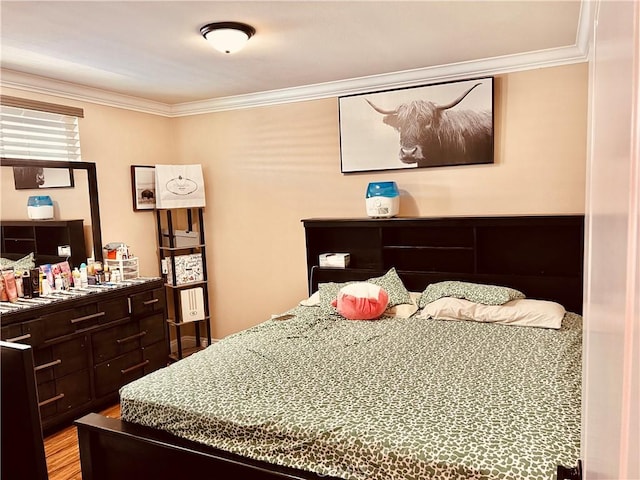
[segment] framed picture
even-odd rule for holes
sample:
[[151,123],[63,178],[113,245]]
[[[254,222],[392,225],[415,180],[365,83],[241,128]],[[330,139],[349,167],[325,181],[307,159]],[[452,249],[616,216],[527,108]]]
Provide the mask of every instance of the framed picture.
[[46,168],[30,166],[13,166],[15,190],[32,189],[61,188],[74,188],[74,178],[72,169],[66,168]]
[[475,79],[345,96],[339,98],[341,169],[343,173],[398,169],[493,163],[494,122],[493,107],[493,77]]
[[147,165],[131,165],[132,194],[134,211],[149,210],[155,209],[156,205],[155,167]]

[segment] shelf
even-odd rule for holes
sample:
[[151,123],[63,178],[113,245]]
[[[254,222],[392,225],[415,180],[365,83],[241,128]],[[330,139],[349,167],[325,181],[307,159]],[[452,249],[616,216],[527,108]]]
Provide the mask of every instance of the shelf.
[[159,250],[168,251],[179,251],[196,249],[200,249],[205,247],[205,244],[199,244],[197,245],[190,246],[176,247],[169,247],[163,246],[159,247]]
[[209,282],[206,280],[202,280],[202,281],[183,283],[185,284],[176,285],[172,285],[168,283],[165,283],[165,287],[170,288],[175,290],[186,289],[191,288],[197,286],[203,286],[207,284]]
[[177,361],[190,355],[199,351],[204,350],[205,347],[197,346],[196,347],[184,348],[182,351],[182,357],[179,357],[178,354],[173,352],[169,354],[169,358],[174,361]]
[[382,248],[384,250],[392,250],[396,249],[401,250],[460,250],[466,250],[473,251],[475,247],[469,246],[422,246],[404,245],[406,246],[398,245],[383,245]]
[[[168,295],[168,312],[167,329],[174,329],[177,351],[170,354],[170,359],[178,360],[203,348],[182,348],[182,328],[192,323],[195,334],[197,346],[204,341],[207,345],[211,345],[211,331],[207,285],[206,250],[204,235],[203,209],[199,207],[156,210],[158,249],[160,259],[161,271],[167,271],[163,275],[165,289]],[[192,311],[205,318],[197,320],[181,321],[183,314],[186,315]],[[167,239],[177,238],[178,234],[181,245],[167,246]],[[200,292],[184,292],[190,289],[202,289]],[[194,233],[198,232],[198,236],[191,235],[185,236],[184,232]],[[200,331],[203,324],[205,332]],[[189,242],[199,242],[186,245]],[[184,280],[186,283],[176,283]]]
[[210,319],[209,315],[203,319],[193,321],[183,322],[178,321],[177,323],[174,319],[168,319],[166,320],[169,325],[179,328],[192,324],[196,323],[210,320]]

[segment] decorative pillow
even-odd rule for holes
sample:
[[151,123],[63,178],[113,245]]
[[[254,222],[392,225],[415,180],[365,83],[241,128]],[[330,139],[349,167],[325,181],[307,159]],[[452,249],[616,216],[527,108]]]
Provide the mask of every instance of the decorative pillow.
[[332,306],[332,302],[337,299],[338,293],[342,287],[349,285],[349,283],[341,283],[330,282],[326,283],[320,283],[318,286],[319,301],[319,305],[322,309],[330,312],[331,313],[336,313]]
[[456,281],[444,281],[428,285],[422,294],[419,305],[422,309],[429,303],[443,297],[450,297],[464,299],[474,302],[489,305],[501,305],[509,301],[526,297],[522,292],[511,288],[499,286]]
[[488,305],[472,302],[462,299],[444,297],[427,304],[418,316],[422,318],[430,318],[442,320],[467,320],[490,323],[496,323],[510,325],[559,329],[565,314],[565,308],[556,302],[528,299],[520,299],[512,300],[502,305]]
[[389,307],[393,307],[397,305],[411,303],[411,298],[408,291],[394,268],[391,268],[384,276],[367,279],[367,282],[372,283],[381,287],[389,294]]
[[[365,281],[379,286],[387,292],[389,299],[388,308],[398,305],[411,303],[411,298],[408,291],[396,272],[395,268],[391,268],[384,276],[371,278]],[[333,301],[336,300],[339,290],[344,287],[355,282],[338,283],[332,282],[318,284],[319,298],[319,306],[324,310],[334,313],[335,311],[331,306]]]
[[343,317],[352,320],[370,320],[379,318],[386,310],[389,300],[387,292],[381,287],[372,283],[364,282],[356,282],[343,287],[338,292],[337,299],[331,303]]
[[33,252],[17,260],[12,260],[5,258],[0,258],[0,269],[4,269],[13,268],[17,271],[21,271],[23,272],[35,268],[35,263],[34,254]]

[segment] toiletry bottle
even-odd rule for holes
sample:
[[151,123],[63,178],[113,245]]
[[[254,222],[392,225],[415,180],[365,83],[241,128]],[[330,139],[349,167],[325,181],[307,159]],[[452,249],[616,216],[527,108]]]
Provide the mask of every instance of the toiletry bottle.
[[10,271],[3,272],[2,276],[4,277],[4,286],[8,299],[12,303],[17,302],[18,298],[18,294],[16,285],[15,280],[15,274],[13,270],[8,270]]
[[82,263],[80,267],[80,279],[81,287],[85,288],[88,284],[88,280],[87,267],[85,263]]
[[5,280],[4,275],[0,273],[0,301],[9,301],[8,296],[6,291]]
[[24,298],[23,277],[21,272],[15,272],[15,281],[18,297],[19,298]]
[[32,288],[30,272],[27,269],[23,274],[23,285],[24,297],[27,298],[31,298],[32,296]]
[[30,270],[31,288],[31,294],[33,298],[39,297],[40,293],[40,270],[37,268],[35,268]]
[[55,277],[54,283],[54,287],[55,291],[59,291],[63,290],[63,282],[62,278],[60,274],[56,274]]
[[44,273],[42,272],[40,276],[40,291],[41,295],[39,296],[47,296],[51,294],[52,287],[51,286]]

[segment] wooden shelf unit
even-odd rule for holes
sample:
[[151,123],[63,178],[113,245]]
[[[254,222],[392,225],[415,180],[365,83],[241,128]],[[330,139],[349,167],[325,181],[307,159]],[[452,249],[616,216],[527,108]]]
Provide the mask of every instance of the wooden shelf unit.
[[[176,351],[171,351],[169,356],[171,360],[179,360],[203,348],[202,344],[203,338],[207,346],[212,344],[209,307],[205,241],[203,208],[199,207],[175,209],[157,209],[156,213],[159,255],[167,293],[167,301],[168,313],[167,328],[175,330]],[[194,288],[202,288],[204,318],[193,321],[182,318],[182,307],[180,291]],[[180,283],[177,273],[176,260],[180,255],[199,255],[202,269],[202,280]],[[176,230],[175,226],[180,220],[184,222],[187,232],[198,231],[199,235],[198,243],[185,246],[176,246]],[[184,328],[194,328],[195,345],[189,348],[183,347]],[[170,267],[170,274],[166,273],[163,267],[164,262]],[[204,336],[201,327],[203,321],[205,329]]]

